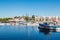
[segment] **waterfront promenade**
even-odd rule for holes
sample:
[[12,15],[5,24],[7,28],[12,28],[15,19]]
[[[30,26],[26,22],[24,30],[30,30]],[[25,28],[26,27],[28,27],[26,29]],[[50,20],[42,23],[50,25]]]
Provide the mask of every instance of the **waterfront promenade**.
[[[0,23],[0,26],[8,25],[7,26],[11,25],[14,26],[12,25],[19,26],[39,26],[40,23],[45,23],[43,22],[36,23],[38,22],[35,23],[27,22],[24,23]],[[48,26],[60,26],[60,23],[48,22],[46,22],[50,25]]]
[[14,23],[0,23],[0,26],[4,26],[5,25],[9,26],[10,25],[21,26],[39,26],[39,23],[24,23],[26,24],[22,23],[24,24]]
[[22,17],[19,16],[7,18],[0,18],[0,25],[21,25],[34,26],[39,26],[39,23],[41,23],[45,22],[50,23],[50,26],[54,26],[55,25],[60,26],[60,17],[58,16],[50,16],[46,17],[44,16],[40,16],[40,17],[32,15],[31,17],[27,16],[20,16]]

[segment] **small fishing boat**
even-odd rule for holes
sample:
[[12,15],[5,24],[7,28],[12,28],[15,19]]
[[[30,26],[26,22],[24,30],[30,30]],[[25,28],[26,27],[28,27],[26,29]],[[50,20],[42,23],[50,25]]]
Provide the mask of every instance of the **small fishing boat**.
[[55,30],[57,28],[54,26],[48,26],[50,25],[46,22],[42,24],[41,25],[40,23],[38,28],[40,29],[44,29]]

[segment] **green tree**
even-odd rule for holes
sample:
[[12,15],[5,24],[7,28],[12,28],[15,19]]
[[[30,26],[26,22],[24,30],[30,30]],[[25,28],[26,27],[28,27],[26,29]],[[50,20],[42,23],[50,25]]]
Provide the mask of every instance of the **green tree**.
[[35,20],[35,15],[32,15],[32,20],[36,21]]
[[0,22],[7,23],[5,22],[9,22],[9,20],[13,19],[11,18],[0,18]]
[[29,22],[29,18],[30,20],[29,16],[26,16],[25,18],[26,22]]

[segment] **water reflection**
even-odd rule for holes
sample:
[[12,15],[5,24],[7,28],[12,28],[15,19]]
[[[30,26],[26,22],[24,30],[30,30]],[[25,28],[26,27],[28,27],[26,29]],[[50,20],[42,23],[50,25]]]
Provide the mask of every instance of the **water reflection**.
[[[48,39],[52,40],[50,39],[54,40],[53,39],[55,40],[55,38],[59,39],[58,38],[60,39],[60,32],[59,34],[60,30],[60,29],[57,29],[51,30],[44,28],[46,29],[38,29],[38,27],[32,26],[1,26],[0,29],[0,38],[5,38],[9,39],[7,38],[11,39],[11,38],[23,40],[50,40]],[[53,33],[52,34],[52,32],[53,32]],[[45,34],[45,35],[44,36],[44,34]],[[50,36],[50,34],[51,34],[51,35]],[[49,36],[46,36],[47,35]]]
[[40,27],[39,31],[41,34],[41,32],[45,34],[46,35],[48,35],[52,32],[56,32],[56,29],[51,30],[46,28],[42,29]]

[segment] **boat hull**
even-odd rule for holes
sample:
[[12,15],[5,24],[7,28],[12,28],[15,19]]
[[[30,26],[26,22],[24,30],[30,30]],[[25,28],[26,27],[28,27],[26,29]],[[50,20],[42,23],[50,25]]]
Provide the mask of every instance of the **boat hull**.
[[44,29],[51,30],[55,30],[57,28],[50,28],[38,27],[38,29]]

